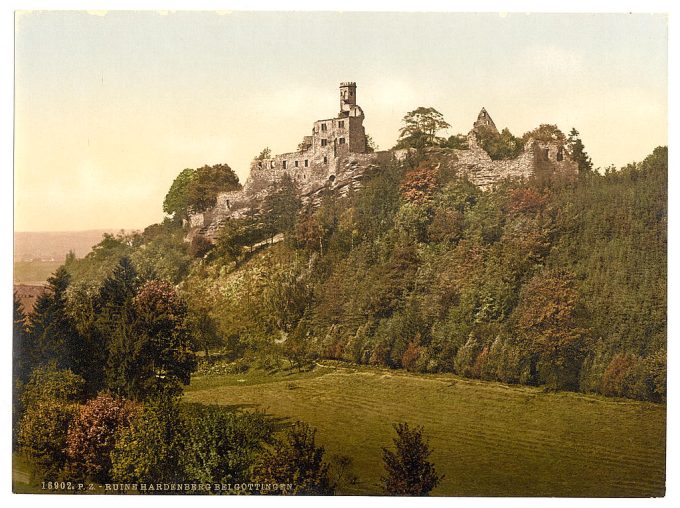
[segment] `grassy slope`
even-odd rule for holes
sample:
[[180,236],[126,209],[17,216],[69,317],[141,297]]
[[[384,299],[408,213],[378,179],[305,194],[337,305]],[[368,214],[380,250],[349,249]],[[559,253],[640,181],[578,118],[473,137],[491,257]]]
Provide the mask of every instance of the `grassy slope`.
[[318,428],[317,439],[330,454],[342,453],[352,456],[360,484],[346,493],[358,494],[379,493],[379,477],[382,472],[381,447],[391,443],[393,422],[404,421],[425,426],[433,451],[432,460],[446,477],[433,494],[467,496],[657,496],[664,493],[665,434],[665,406],[567,393],[547,394],[538,389],[464,380],[451,375],[426,376],[364,368],[318,368],[312,373],[266,378],[261,373],[194,379],[185,396],[188,401],[262,408],[273,415],[305,420]]

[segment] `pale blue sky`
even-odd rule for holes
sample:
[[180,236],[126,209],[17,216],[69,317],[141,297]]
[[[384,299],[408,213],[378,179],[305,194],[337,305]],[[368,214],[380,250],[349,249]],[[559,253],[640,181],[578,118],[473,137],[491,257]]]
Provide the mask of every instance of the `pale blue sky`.
[[17,230],[61,230],[115,227],[141,227],[161,219],[161,202],[173,179],[183,168],[226,162],[245,180],[250,159],[267,145],[276,153],[294,149],[315,120],[336,114],[339,81],[357,81],[359,102],[366,114],[365,127],[382,149],[394,144],[403,114],[419,106],[435,106],[453,126],[449,133],[468,132],[481,106],[485,106],[499,127],[507,126],[517,136],[541,123],[557,123],[565,132],[575,125],[597,166],[641,160],[656,146],[667,143],[667,19],[664,15],[622,14],[524,14],[252,13],[200,13],[110,12],[105,17],[75,12],[44,12],[17,15],[16,37],[15,226]]

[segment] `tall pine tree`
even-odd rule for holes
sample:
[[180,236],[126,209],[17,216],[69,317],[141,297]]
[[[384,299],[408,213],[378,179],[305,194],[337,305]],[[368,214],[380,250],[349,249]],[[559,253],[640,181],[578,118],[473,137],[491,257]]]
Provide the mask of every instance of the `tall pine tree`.
[[579,132],[574,128],[571,129],[567,141],[567,146],[573,160],[578,164],[579,173],[589,172],[594,168],[590,157],[584,149],[584,145],[579,136]]
[[68,369],[81,376],[86,371],[87,355],[86,341],[77,330],[74,322],[68,313],[67,308],[66,292],[70,283],[70,275],[62,265],[49,279],[47,288],[44,294],[39,297],[34,308],[34,312],[30,319],[29,338],[33,354],[28,353],[34,366],[55,362],[58,369]]
[[14,293],[13,298],[13,382],[19,381],[24,382],[27,380],[30,373],[31,360],[34,356],[30,350],[31,344],[28,339],[26,318],[21,304],[16,293]]

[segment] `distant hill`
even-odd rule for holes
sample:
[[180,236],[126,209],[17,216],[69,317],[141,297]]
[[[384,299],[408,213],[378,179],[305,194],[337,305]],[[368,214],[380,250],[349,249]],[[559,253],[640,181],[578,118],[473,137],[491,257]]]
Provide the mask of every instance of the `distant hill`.
[[116,233],[120,231],[115,229],[104,229],[100,230],[71,231],[67,232],[14,232],[14,261],[63,261],[70,250],[74,251],[77,257],[81,258],[89,253],[93,245],[99,243],[104,233]]

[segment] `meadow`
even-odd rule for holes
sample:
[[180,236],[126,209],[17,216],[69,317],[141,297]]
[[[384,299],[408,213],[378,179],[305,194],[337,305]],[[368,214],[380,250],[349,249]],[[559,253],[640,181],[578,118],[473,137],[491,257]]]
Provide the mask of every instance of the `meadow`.
[[34,260],[32,261],[15,261],[13,279],[15,284],[44,284],[47,280],[63,263],[63,261],[48,261]]
[[353,470],[360,480],[354,485],[345,485],[339,494],[379,494],[382,469],[382,447],[390,445],[393,435],[392,424],[401,421],[423,426],[433,451],[431,459],[445,477],[432,495],[475,496],[537,496],[638,497],[663,496],[665,488],[665,405],[565,392],[547,392],[539,388],[470,380],[451,375],[417,375],[404,372],[347,365],[340,363],[325,363],[308,372],[282,371],[271,375],[255,370],[242,374],[194,377],[184,396],[185,401],[258,409],[278,418],[306,421],[317,428],[317,443],[323,445],[328,457],[339,454],[353,457]]

